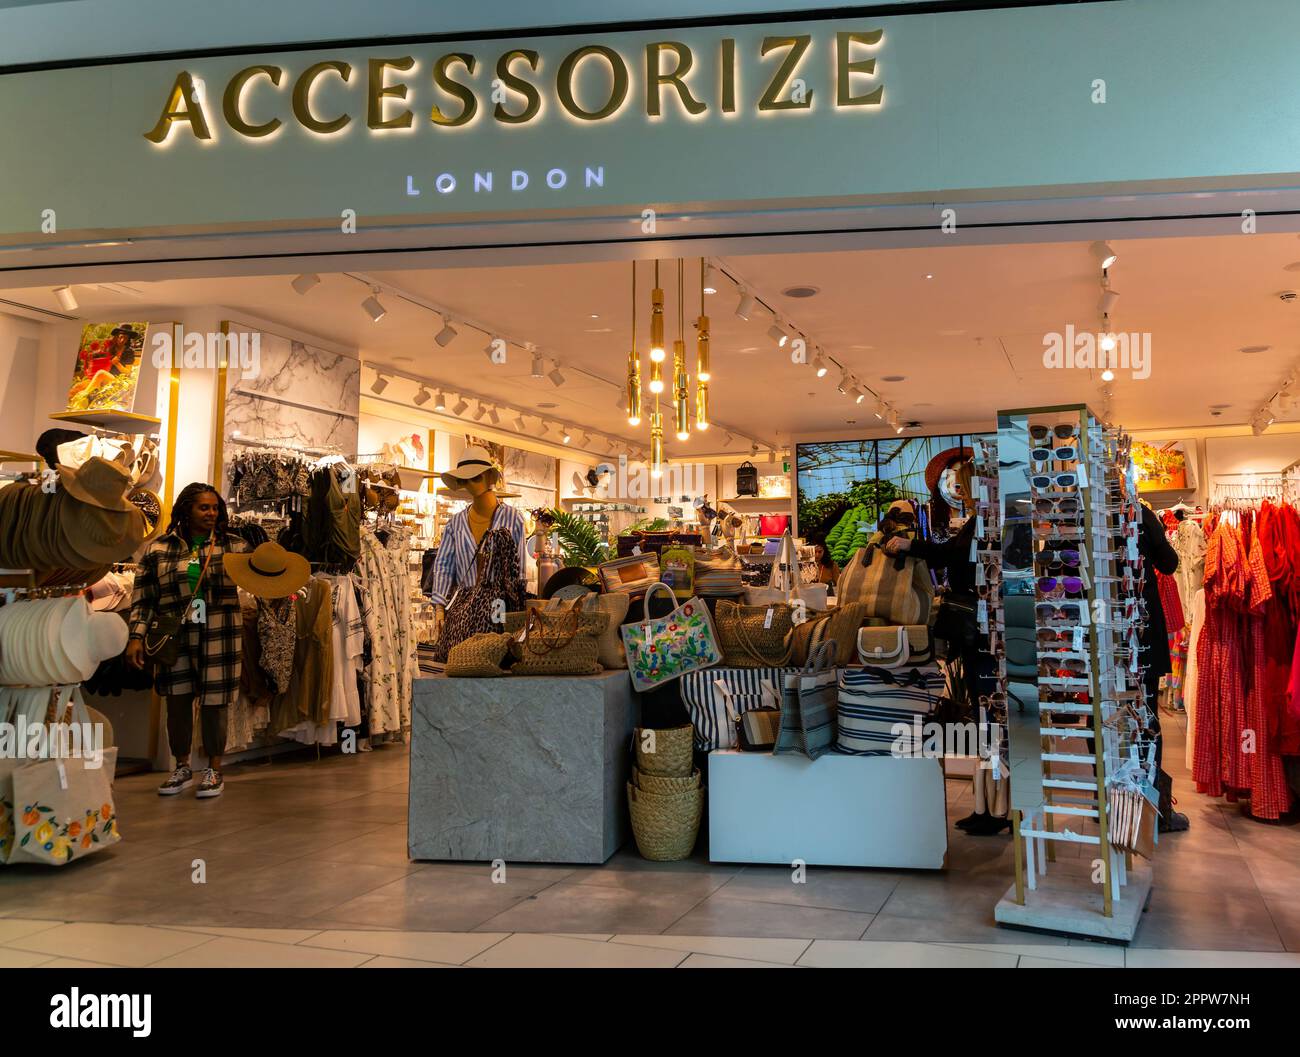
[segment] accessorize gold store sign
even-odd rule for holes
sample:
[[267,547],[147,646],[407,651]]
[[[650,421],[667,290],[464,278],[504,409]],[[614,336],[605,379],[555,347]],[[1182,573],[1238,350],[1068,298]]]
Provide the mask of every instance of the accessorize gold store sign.
[[[550,70],[537,50],[512,46],[493,55],[484,47],[440,53],[429,70],[411,53],[369,57],[364,68],[342,60],[315,61],[298,70],[286,64],[254,64],[239,70],[220,88],[219,99],[189,70],[181,70],[165,92],[159,117],[143,136],[154,144],[165,145],[178,126],[199,141],[212,141],[219,122],[237,135],[254,141],[274,135],[288,123],[321,137],[336,136],[357,120],[373,133],[468,126],[483,119],[514,127],[544,120],[552,99],[570,119],[590,124],[612,120],[634,106],[653,120],[672,112],[687,119],[714,113],[812,111],[826,100],[836,109],[880,107],[886,90],[877,73],[877,58],[884,43],[883,29],[763,36],[754,49],[737,47],[737,39],[723,36],[708,50],[671,40],[649,41],[634,54],[601,44],[585,44],[571,50]],[[315,97],[330,81],[364,89],[364,104],[328,109]]]

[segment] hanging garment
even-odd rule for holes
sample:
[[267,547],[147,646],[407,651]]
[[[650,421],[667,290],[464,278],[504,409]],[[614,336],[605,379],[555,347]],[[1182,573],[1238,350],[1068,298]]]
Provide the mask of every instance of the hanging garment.
[[277,732],[279,736],[310,744],[334,745],[337,740],[336,724],[330,719],[333,670],[333,621],[331,584],[322,577],[313,577],[302,595],[295,596],[296,638],[292,677],[280,711],[282,727]]
[[409,582],[405,562],[409,536],[404,528],[393,529],[385,546],[368,526],[361,531],[361,561],[357,569],[360,579],[362,612],[370,644],[371,658],[368,668],[364,711],[369,721],[371,737],[386,733],[398,734],[410,728],[411,690],[417,671],[416,638],[412,629]]
[[1205,533],[1201,525],[1189,519],[1179,523],[1169,540],[1179,559],[1179,568],[1174,574],[1183,608],[1190,609],[1191,600],[1197,591],[1201,589],[1205,573],[1205,557],[1208,546]]
[[259,662],[270,690],[274,694],[286,692],[293,674],[297,633],[297,622],[292,600],[279,600],[257,599],[257,630],[260,647]]
[[1193,770],[1196,745],[1196,728],[1198,703],[1197,690],[1198,675],[1197,652],[1205,621],[1205,591],[1199,587],[1194,594],[1191,609],[1192,615],[1190,635],[1186,646],[1187,662],[1183,691],[1183,704],[1186,714],[1185,765],[1189,771]]
[[331,577],[333,605],[333,690],[330,714],[331,719],[350,727],[359,726],[362,718],[357,676],[362,671],[365,640],[365,627],[352,576]]

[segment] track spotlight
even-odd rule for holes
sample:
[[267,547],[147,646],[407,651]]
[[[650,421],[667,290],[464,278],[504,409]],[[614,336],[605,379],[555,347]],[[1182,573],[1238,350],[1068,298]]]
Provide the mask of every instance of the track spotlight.
[[779,316],[774,323],[769,327],[768,336],[780,347],[784,347],[787,343],[790,337],[781,326]]
[[582,432],[579,436],[578,441],[580,446],[584,448],[590,446],[590,437],[588,433]]
[[375,380],[370,384],[371,391],[377,395],[382,393],[388,387],[389,380],[382,375],[377,373]]
[[862,389],[855,387],[852,392],[856,404],[860,404],[863,403],[866,397],[866,393]]
[[531,377],[539,380],[545,376],[545,363],[543,358],[539,355],[534,354],[532,358]]
[[562,442],[567,445],[572,441],[572,436],[568,427],[562,424],[560,428]]
[[442,329],[436,334],[434,341],[441,347],[446,347],[459,334],[454,326],[450,317],[444,317],[444,321]]
[[768,453],[768,463],[774,463],[776,459],[776,453],[775,449],[770,449]]
[[55,288],[53,292],[62,308],[66,311],[70,312],[75,311],[78,307],[78,303],[72,290],[71,286],[64,286]]
[[1118,256],[1108,242],[1102,241],[1092,243],[1091,253],[1103,270],[1107,270],[1117,262]]
[[462,415],[469,406],[467,401],[461,396],[453,409],[453,414],[457,416]]
[[486,408],[482,402],[479,402],[472,416],[475,421],[481,421],[486,413]]
[[825,377],[829,369],[827,362],[823,353],[819,351],[814,358],[813,364],[818,378]]
[[422,406],[430,401],[431,395],[425,386],[421,385],[414,399],[415,405]]
[[548,377],[552,384],[557,388],[563,386],[566,380],[557,361],[555,368],[549,372]]
[[304,295],[321,282],[319,276],[313,273],[305,273],[297,276],[291,283],[293,289],[300,295]]
[[837,391],[842,395],[847,395],[849,391],[850,381],[847,371],[842,371],[841,378],[837,385]]
[[711,264],[706,266],[703,286],[703,290],[706,295],[711,295],[717,293],[717,273],[715,268]]
[[523,433],[527,432],[526,422],[521,413],[515,420],[514,424],[517,432]]
[[363,308],[374,322],[378,322],[387,314],[387,310],[379,301],[377,297],[379,291],[379,287],[373,287],[371,296],[363,300],[362,305]]
[[754,298],[742,287],[740,299],[735,310],[735,315],[742,320],[748,321],[752,312],[754,304]]
[[1103,315],[1109,314],[1114,307],[1120,296],[1118,292],[1107,287],[1102,294],[1099,305],[1100,310]]
[[[497,363],[496,355],[497,344],[501,339],[492,335],[483,350],[484,354],[491,363]],[[505,363],[504,355],[500,362]]]
[[887,405],[879,398],[877,398],[873,410],[874,416],[879,420],[885,420]]
[[435,411],[442,412],[446,410],[446,401],[444,393],[438,390],[434,403]]

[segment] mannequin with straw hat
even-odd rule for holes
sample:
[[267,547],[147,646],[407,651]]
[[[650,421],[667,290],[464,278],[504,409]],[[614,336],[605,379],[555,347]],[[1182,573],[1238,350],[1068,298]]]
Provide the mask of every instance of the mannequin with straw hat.
[[440,541],[434,571],[431,599],[440,612],[457,590],[467,589],[477,582],[477,554],[479,545],[489,531],[501,529],[506,530],[518,551],[520,571],[527,569],[527,537],[525,519],[519,511],[501,502],[495,489],[502,475],[500,468],[485,449],[476,445],[466,446],[454,468],[439,474],[445,487],[467,494],[471,504],[451,517]]

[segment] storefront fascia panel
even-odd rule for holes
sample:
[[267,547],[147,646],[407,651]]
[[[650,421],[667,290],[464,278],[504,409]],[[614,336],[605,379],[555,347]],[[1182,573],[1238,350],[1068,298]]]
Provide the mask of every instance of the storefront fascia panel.
[[[577,239],[597,238],[596,225],[644,238],[649,210],[673,223],[694,203],[702,216],[827,213],[843,206],[953,210],[960,226],[963,204],[1105,197],[1121,216],[1152,190],[1245,195],[1271,188],[1271,205],[1300,183],[1300,91],[1284,76],[1292,40],[1300,39],[1300,6],[1275,0],[1243,0],[1232,9],[1236,24],[1270,25],[1269,33],[1223,33],[1223,5],[1204,0],[1153,1],[744,26],[695,27],[678,32],[612,33],[367,49],[214,57],[14,74],[0,78],[0,134],[10,146],[0,189],[0,247],[0,268],[32,266],[45,246],[63,264],[86,242],[212,233],[333,233],[343,253],[368,229],[423,228],[430,245],[477,245],[492,228],[545,231],[548,242],[569,220]],[[555,73],[577,49],[595,45],[616,52],[630,71],[626,101],[606,119],[582,122],[565,113]],[[539,85],[540,112],[528,123],[508,124],[493,118],[490,80],[499,56],[515,48],[538,52],[537,75],[522,61],[514,68]],[[662,87],[662,116],[647,117],[645,45],[673,39],[693,56],[686,82],[706,110],[688,116],[672,86]],[[295,81],[312,63],[346,61],[353,77],[321,76],[309,99],[312,114],[351,117],[338,134],[313,134],[296,121],[290,99]],[[433,64],[451,52],[476,56],[476,75],[455,63],[445,69],[475,93],[478,115],[463,128],[438,127],[428,117],[434,104],[455,116],[463,101],[433,89]],[[182,71],[194,77],[212,139],[199,141],[189,122],[174,122],[162,144],[148,140]],[[223,95],[235,74],[258,64],[282,70],[279,88],[258,73],[232,98],[249,124],[282,120],[274,133],[257,139],[234,131],[223,112]],[[577,68],[575,95],[588,108],[609,94],[608,59],[590,55]],[[382,69],[377,86],[407,85],[407,95],[367,100],[368,62],[409,56],[414,70]],[[794,46],[774,46],[761,58],[765,37],[806,37],[807,51],[774,91],[768,90]],[[725,114],[721,63],[727,40],[735,41],[735,110]],[[879,43],[851,42],[841,55],[835,34],[881,31]],[[799,78],[809,108],[761,109],[763,102],[793,102]],[[408,109],[413,113],[411,130],[371,129]],[[883,88],[879,104],[834,105]],[[876,67],[856,67],[842,84],[839,65],[875,58]],[[516,110],[524,98],[512,93],[503,105]]]

